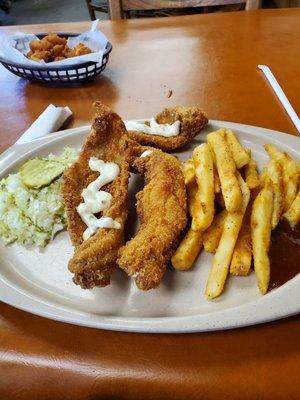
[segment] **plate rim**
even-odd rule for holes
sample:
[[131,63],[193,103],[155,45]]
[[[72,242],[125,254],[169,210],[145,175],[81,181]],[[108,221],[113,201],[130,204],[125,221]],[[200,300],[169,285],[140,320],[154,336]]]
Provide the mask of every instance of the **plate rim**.
[[[224,330],[254,325],[279,319],[300,313],[300,273],[280,287],[257,299],[241,305],[208,313],[183,316],[156,317],[106,316],[81,312],[77,313],[33,297],[8,283],[0,276],[0,301],[32,314],[67,323],[101,329],[120,331],[146,333],[187,333]],[[15,144],[0,155],[0,175],[14,163],[16,156],[24,158],[28,155],[51,143],[74,134],[83,134],[90,129],[90,124],[53,133],[51,135],[35,139],[29,142]],[[300,138],[294,135],[255,126],[218,120],[210,120],[209,123],[215,126],[241,130],[250,135],[260,137],[260,132],[272,135],[272,141],[280,143],[284,137],[284,145],[292,147],[300,143]],[[265,313],[269,307],[271,312]],[[137,121],[146,119],[134,119]]]

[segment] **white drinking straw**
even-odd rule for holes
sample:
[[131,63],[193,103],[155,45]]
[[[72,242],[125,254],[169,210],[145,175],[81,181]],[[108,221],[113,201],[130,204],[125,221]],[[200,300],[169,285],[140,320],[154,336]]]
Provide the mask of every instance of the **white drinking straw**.
[[264,74],[270,85],[274,91],[293,123],[300,134],[300,120],[298,116],[290,103],[275,77],[268,66],[264,65],[258,65],[258,67]]

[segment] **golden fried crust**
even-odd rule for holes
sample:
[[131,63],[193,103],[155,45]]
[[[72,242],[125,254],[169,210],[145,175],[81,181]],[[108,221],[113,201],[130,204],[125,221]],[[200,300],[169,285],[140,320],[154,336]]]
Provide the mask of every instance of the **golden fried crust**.
[[178,241],[179,235],[186,225],[187,220],[186,213],[187,207],[184,180],[179,161],[175,157],[152,148],[152,155],[145,157],[136,159],[133,166],[136,170],[145,175],[145,188],[137,194],[137,212],[140,219],[140,228],[136,236],[120,249],[119,256],[117,261],[120,268],[124,269],[128,275],[133,276],[138,287],[143,290],[146,290],[158,287],[166,269],[166,265],[176,248]]
[[142,145],[146,145],[155,147],[165,151],[170,151],[175,150],[189,143],[202,129],[208,122],[206,114],[199,107],[193,106],[195,107],[181,107],[167,108],[162,112],[156,116],[156,122],[163,124],[171,124],[177,120],[181,121],[180,133],[178,136],[168,137],[153,135],[141,132],[133,131],[128,131],[128,135]]
[[[129,170],[129,165],[126,159],[126,152],[124,148],[124,142],[126,138],[126,129],[120,117],[109,109],[96,101],[96,114],[93,121],[91,132],[86,139],[78,160],[64,173],[62,191],[68,219],[68,229],[71,240],[76,249],[74,255],[69,263],[69,270],[75,274],[73,280],[83,288],[91,288],[95,286],[107,286],[110,282],[110,277],[116,266],[116,260],[118,251],[123,242],[124,223],[127,217],[127,209]],[[116,162],[120,168],[120,174],[113,182],[102,189],[111,193],[113,198],[110,208],[103,212],[103,216],[111,217],[121,224],[121,229],[98,229],[95,235],[83,242],[82,236],[86,226],[75,209],[82,201],[81,192],[92,181],[97,177],[98,173],[90,170],[88,163],[90,157],[96,157],[103,160]]]

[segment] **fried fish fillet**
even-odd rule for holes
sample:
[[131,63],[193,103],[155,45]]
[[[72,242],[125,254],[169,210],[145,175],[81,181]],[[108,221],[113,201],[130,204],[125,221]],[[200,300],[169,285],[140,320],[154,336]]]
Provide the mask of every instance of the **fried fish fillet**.
[[208,122],[208,120],[205,112],[198,107],[194,106],[195,107],[179,107],[167,108],[162,112],[156,116],[156,122],[160,124],[171,124],[178,120],[181,122],[179,135],[170,137],[158,136],[136,131],[129,130],[128,133],[129,137],[141,144],[155,147],[165,151],[171,151],[182,147],[190,142],[202,129]]
[[[96,113],[94,117],[91,132],[86,139],[78,160],[64,173],[62,190],[62,194],[66,209],[68,222],[68,229],[72,243],[75,247],[75,252],[69,263],[69,269],[74,275],[73,281],[83,288],[91,288],[95,286],[105,286],[109,284],[111,275],[116,266],[117,253],[123,242],[124,225],[127,217],[128,183],[129,177],[129,167],[124,149],[124,143],[126,139],[126,129],[123,122],[119,116],[101,103],[97,101],[94,105],[96,109]],[[88,164],[90,157],[96,157],[106,162],[111,160],[120,166],[120,173],[114,181],[101,189],[109,192],[113,198],[109,209],[105,210],[102,215],[113,218],[121,224],[121,229],[109,229],[101,228],[97,230],[95,234],[83,242],[83,233],[87,227],[77,212],[76,208],[82,201],[81,193],[83,189],[87,187],[89,183],[96,179],[99,174],[90,169]]]
[[159,285],[166,268],[166,266],[177,246],[179,235],[186,225],[187,219],[186,215],[187,209],[186,191],[183,174],[181,170],[180,163],[176,158],[159,150],[147,148],[148,152],[134,161],[133,167],[139,172],[145,175],[145,188],[137,194],[137,212],[140,219],[140,227],[138,232],[119,252],[118,263],[119,267],[125,270],[128,275],[134,277],[137,286],[143,290],[155,288]]

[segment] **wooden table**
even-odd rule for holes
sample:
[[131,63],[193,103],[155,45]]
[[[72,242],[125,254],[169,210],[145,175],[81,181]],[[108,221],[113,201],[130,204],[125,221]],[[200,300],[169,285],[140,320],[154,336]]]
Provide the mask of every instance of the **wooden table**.
[[[152,116],[166,106],[178,104],[187,105],[199,104],[207,111],[210,118],[251,124],[295,134],[295,129],[256,67],[259,64],[269,64],[298,113],[300,113],[300,9],[291,9],[202,15],[196,16],[112,22],[101,22],[100,27],[114,45],[108,66],[103,75],[94,82],[78,88],[49,88],[29,83],[0,69],[0,152],[11,145],[49,103],[68,105],[74,112],[74,126],[88,123],[93,113],[91,105],[94,100],[99,99],[110,105],[125,118]],[[300,397],[299,372],[299,319],[295,317],[267,324],[222,332],[176,335],[153,335],[118,333],[78,327],[43,319],[1,304],[0,309],[0,399],[7,399],[151,399],[295,399]],[[90,25],[81,23],[2,28],[2,31],[13,32],[17,29],[30,32],[67,31],[81,32]],[[172,89],[173,95],[167,99],[167,91]]]

